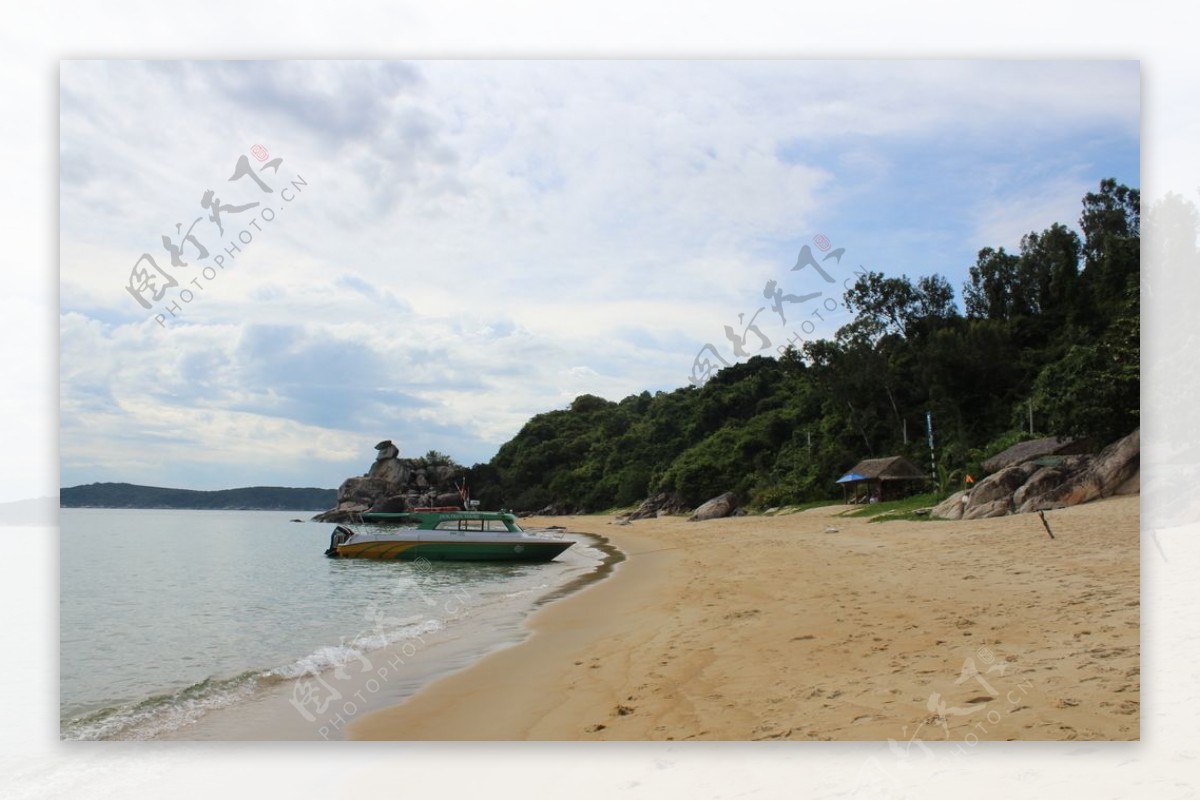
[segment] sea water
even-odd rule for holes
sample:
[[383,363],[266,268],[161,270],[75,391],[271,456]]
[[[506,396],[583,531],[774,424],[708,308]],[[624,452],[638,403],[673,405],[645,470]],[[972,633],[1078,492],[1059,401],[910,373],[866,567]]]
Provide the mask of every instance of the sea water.
[[[274,697],[289,714],[276,714],[266,730],[247,736],[277,738],[329,736],[324,715],[350,706],[341,700],[359,686],[355,714],[399,701],[425,683],[523,635],[521,623],[536,605],[603,571],[611,557],[594,538],[571,534],[576,544],[552,562],[537,564],[443,563],[329,559],[323,556],[333,525],[305,522],[312,512],[61,509],[60,716],[62,739],[240,738],[239,715]],[[369,698],[361,693],[365,680],[375,687]]]

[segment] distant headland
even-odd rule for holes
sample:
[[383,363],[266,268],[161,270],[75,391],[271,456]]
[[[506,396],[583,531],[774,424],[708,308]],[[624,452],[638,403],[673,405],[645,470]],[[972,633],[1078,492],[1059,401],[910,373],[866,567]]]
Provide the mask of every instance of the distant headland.
[[255,510],[302,511],[327,509],[336,502],[337,492],[333,489],[274,487],[251,487],[206,491],[145,486],[125,483],[95,483],[60,489],[59,506],[63,508],[120,508],[214,510]]

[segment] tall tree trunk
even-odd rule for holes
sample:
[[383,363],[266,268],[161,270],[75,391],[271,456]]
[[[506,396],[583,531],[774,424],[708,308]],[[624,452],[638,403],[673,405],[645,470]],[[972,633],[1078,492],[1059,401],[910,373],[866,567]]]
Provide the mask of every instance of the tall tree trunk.
[[868,457],[873,456],[873,452],[870,441],[865,430],[857,420],[856,412],[851,402],[847,400],[847,405],[851,413],[851,422],[860,432],[864,440],[867,452],[866,454]]

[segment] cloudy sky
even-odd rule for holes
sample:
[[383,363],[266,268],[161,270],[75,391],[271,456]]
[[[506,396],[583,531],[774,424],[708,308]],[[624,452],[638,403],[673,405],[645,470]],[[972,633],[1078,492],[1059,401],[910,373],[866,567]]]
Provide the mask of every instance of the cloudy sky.
[[[612,399],[687,385],[700,359],[738,361],[726,325],[751,353],[772,353],[791,336],[829,334],[841,322],[840,287],[859,268],[912,276],[941,273],[958,289],[980,247],[1016,248],[1023,234],[1060,222],[1077,227],[1080,198],[1106,176],[1139,186],[1139,70],[1136,62],[461,61],[393,62],[68,62],[61,63],[60,435],[62,487],[102,480],[209,489],[259,484],[330,487],[368,467],[376,441],[391,437],[406,456],[441,449],[465,464],[487,460],[529,417],[589,392]],[[834,283],[797,260],[805,245]],[[764,291],[770,283],[786,299],[776,311]]]

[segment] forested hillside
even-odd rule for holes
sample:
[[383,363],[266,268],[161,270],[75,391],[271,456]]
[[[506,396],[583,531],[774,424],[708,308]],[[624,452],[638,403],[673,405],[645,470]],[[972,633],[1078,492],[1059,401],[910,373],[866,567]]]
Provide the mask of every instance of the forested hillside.
[[942,490],[955,484],[990,454],[1027,436],[1031,407],[1036,435],[1089,436],[1102,445],[1139,426],[1139,191],[1107,180],[1084,198],[1078,233],[1059,222],[1023,238],[1017,254],[986,246],[980,251],[957,303],[953,286],[939,275],[889,277],[870,271],[844,296],[855,318],[831,339],[809,343],[778,358],[757,357],[722,370],[702,387],[633,395],[617,403],[586,394],[566,408],[537,415],[487,463],[472,467],[469,483],[485,508],[539,509],[551,504],[577,512],[633,505],[656,491],[676,492],[691,506],[730,489],[747,505],[766,506],[839,496],[836,478],[861,458],[904,453],[920,466],[931,464],[925,429],[926,412],[933,417],[937,469]]

